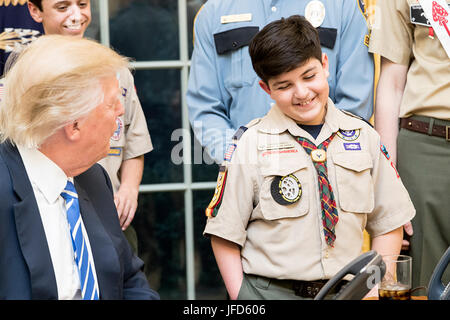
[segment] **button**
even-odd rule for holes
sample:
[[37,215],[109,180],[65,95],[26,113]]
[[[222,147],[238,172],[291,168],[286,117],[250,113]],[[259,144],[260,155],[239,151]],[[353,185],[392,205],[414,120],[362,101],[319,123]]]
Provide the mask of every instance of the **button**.
[[328,259],[329,257],[329,253],[327,249],[325,252],[325,259]]
[[232,44],[233,47],[237,47],[238,45],[238,44],[235,40]]
[[278,9],[274,6],[271,8],[272,12],[276,12],[277,10]]

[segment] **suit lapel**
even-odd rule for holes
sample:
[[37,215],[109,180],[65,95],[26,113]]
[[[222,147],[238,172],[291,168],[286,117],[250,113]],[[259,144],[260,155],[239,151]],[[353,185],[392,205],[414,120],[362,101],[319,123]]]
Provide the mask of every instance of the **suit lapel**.
[[18,202],[14,204],[14,210],[17,233],[23,256],[30,272],[32,299],[56,299],[58,298],[56,281],[46,238],[39,211],[31,184],[17,148],[8,143],[4,143],[0,148],[10,172],[13,186],[18,198]]
[[109,235],[106,231],[99,217],[86,192],[75,178],[75,187],[77,191],[79,200],[80,210],[84,225],[88,234],[90,244],[95,265],[100,294],[100,299],[117,299],[120,297],[119,286],[110,279],[119,279],[120,265],[118,256],[113,243]]

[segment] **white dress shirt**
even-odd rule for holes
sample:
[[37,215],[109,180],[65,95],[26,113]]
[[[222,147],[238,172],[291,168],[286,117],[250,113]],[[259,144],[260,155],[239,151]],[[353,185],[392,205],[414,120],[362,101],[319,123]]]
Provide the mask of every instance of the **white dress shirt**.
[[[18,146],[25,168],[32,185],[33,190],[39,210],[48,245],[55,275],[58,293],[58,299],[65,300],[81,299],[80,282],[79,272],[75,261],[69,224],[67,220],[65,202],[61,195],[66,185],[68,179],[73,182],[73,178],[68,178],[61,168],[43,154],[39,150]],[[86,241],[89,254],[92,256],[90,244],[83,222],[81,222],[82,230]],[[94,276],[96,278],[95,266],[93,266]]]

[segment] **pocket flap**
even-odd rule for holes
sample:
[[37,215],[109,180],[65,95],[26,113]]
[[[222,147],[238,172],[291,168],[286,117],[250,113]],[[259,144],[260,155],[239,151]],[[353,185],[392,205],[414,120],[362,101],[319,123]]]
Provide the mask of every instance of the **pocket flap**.
[[363,152],[347,152],[343,153],[332,154],[333,161],[335,164],[347,169],[349,169],[358,172],[371,168],[373,168],[373,162],[371,157],[369,153]]
[[330,49],[333,49],[336,41],[337,35],[337,29],[334,28],[330,28],[318,27],[317,30],[319,34],[320,43],[321,45]]
[[249,45],[254,36],[258,33],[260,27],[254,26],[246,27],[237,28],[214,34],[214,39],[216,47],[217,54],[223,54],[229,51],[233,51],[245,46]]

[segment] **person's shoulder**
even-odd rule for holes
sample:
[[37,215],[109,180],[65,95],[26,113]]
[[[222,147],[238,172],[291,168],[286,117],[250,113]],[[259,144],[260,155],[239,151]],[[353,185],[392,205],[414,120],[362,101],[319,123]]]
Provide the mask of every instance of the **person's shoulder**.
[[369,128],[373,129],[374,128],[372,124],[370,122],[363,118],[346,110],[341,109],[337,109],[340,111],[345,114],[344,115],[344,116],[352,118],[357,121],[362,122],[363,127]]
[[96,187],[103,185],[108,184],[108,179],[109,179],[106,171],[100,164],[96,163],[87,170],[76,177],[77,182],[84,187],[90,187],[94,185],[96,185]]

